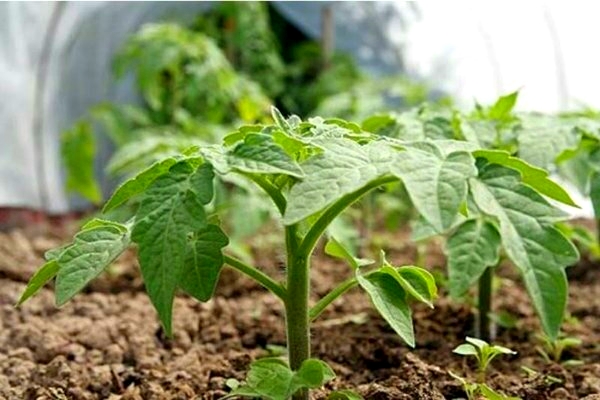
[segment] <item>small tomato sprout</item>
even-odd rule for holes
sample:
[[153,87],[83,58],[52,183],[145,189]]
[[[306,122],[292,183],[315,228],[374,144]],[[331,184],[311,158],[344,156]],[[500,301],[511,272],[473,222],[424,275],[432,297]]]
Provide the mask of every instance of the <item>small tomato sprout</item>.
[[476,358],[478,365],[479,382],[484,382],[485,374],[490,363],[496,356],[504,354],[505,355],[513,355],[517,352],[502,346],[496,345],[491,345],[484,341],[476,338],[467,337],[466,342],[456,347],[453,351],[454,353],[465,356],[472,356]]
[[543,357],[546,362],[550,362],[561,363],[572,366],[581,364],[581,360],[563,360],[564,350],[571,348],[578,347],[583,343],[579,338],[569,337],[562,335],[558,338],[554,340],[550,339],[547,335],[539,334],[537,337],[542,344],[536,348],[539,354]]
[[507,396],[494,390],[490,387],[484,383],[475,383],[471,382],[464,378],[450,371],[449,374],[455,379],[460,382],[467,397],[467,400],[476,400],[481,397],[482,397],[488,400],[520,400],[520,398],[516,397]]

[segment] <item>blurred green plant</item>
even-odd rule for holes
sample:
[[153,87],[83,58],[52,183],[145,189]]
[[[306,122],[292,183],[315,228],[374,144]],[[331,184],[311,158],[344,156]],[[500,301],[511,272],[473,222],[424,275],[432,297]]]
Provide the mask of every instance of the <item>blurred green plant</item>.
[[477,361],[478,382],[483,383],[485,380],[485,376],[490,363],[496,357],[500,355],[514,355],[516,352],[503,346],[489,344],[485,341],[475,338],[467,337],[466,342],[456,347],[453,351],[456,354],[474,357]]

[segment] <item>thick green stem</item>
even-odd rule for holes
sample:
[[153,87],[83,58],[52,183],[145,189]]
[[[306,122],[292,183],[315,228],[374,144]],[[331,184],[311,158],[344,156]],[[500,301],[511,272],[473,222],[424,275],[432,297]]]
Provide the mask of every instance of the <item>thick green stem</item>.
[[[286,320],[287,342],[289,362],[291,370],[298,370],[303,362],[310,357],[310,330],[309,309],[308,305],[310,286],[310,279],[309,258],[297,253],[297,245],[296,226],[286,227],[287,265],[287,290],[288,296],[285,304],[286,310]],[[308,390],[302,390],[293,395],[293,400],[308,400]]]
[[287,298],[287,292],[285,288],[261,271],[256,268],[246,264],[239,260],[227,255],[224,255],[224,262],[233,268],[255,280],[257,282],[285,302]]
[[478,316],[476,333],[479,338],[486,341],[490,341],[492,339],[492,329],[491,322],[489,317],[491,312],[492,302],[492,288],[493,268],[488,267],[480,278],[479,280],[478,301]]

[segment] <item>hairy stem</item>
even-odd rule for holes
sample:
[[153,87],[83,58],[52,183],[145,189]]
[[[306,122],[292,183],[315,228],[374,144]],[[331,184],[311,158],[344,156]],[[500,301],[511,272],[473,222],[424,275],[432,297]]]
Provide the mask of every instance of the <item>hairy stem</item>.
[[478,300],[478,316],[476,333],[479,338],[486,341],[490,341],[492,339],[492,328],[489,316],[491,312],[492,304],[492,285],[493,269],[489,266],[479,279]]
[[224,262],[233,268],[251,278],[274,294],[276,296],[285,302],[288,296],[287,290],[280,284],[258,269],[243,262],[233,257],[224,254]]
[[[310,279],[309,258],[297,253],[297,242],[296,225],[286,227],[287,269],[287,298],[285,303],[286,311],[286,322],[287,344],[290,369],[294,370],[298,370],[303,362],[310,357],[310,330],[309,309],[308,305],[310,286]],[[301,390],[292,396],[294,400],[308,400],[308,390]]]

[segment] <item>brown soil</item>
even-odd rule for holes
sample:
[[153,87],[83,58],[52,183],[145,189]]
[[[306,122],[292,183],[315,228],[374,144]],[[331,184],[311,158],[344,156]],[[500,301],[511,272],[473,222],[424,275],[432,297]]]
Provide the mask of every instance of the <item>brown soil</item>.
[[[13,306],[30,275],[40,263],[43,251],[60,243],[64,234],[28,235],[15,230],[0,237],[0,399],[217,399],[227,393],[226,379],[231,378],[243,379],[250,362],[285,344],[282,307],[273,297],[251,282],[229,270],[224,270],[216,297],[208,303],[200,303],[182,296],[176,299],[174,318],[174,339],[166,338],[159,327],[155,313],[143,291],[133,254],[127,254],[112,268],[61,310],[55,308],[51,289],[46,289],[19,309]],[[416,350],[408,349],[371,307],[367,297],[355,289],[338,301],[313,325],[313,354],[329,363],[339,376],[325,390],[314,394],[314,399],[324,399],[329,389],[352,388],[368,399],[449,399],[465,397],[462,387],[449,375],[449,371],[474,380],[473,364],[451,352],[471,332],[473,317],[469,303],[450,301],[443,293],[433,310],[417,305],[414,314],[417,342]],[[583,345],[566,353],[564,357],[584,361],[581,366],[569,367],[544,361],[536,351],[538,324],[520,283],[509,269],[503,271],[495,307],[519,317],[517,325],[509,329],[499,328],[496,342],[516,350],[519,355],[497,359],[488,374],[487,384],[507,394],[527,399],[600,399],[600,265],[588,261],[579,267],[572,281],[569,307],[570,317],[565,325],[565,332],[583,340]],[[316,299],[349,273],[345,265],[317,255],[314,259],[313,289]],[[259,265],[271,272],[281,273],[280,255],[267,249],[255,248]],[[395,245],[387,252],[394,263],[414,262],[416,249]],[[429,266],[443,266],[443,255],[432,245],[425,260]],[[409,243],[405,233],[387,243]],[[522,366],[537,371],[527,373]]]

